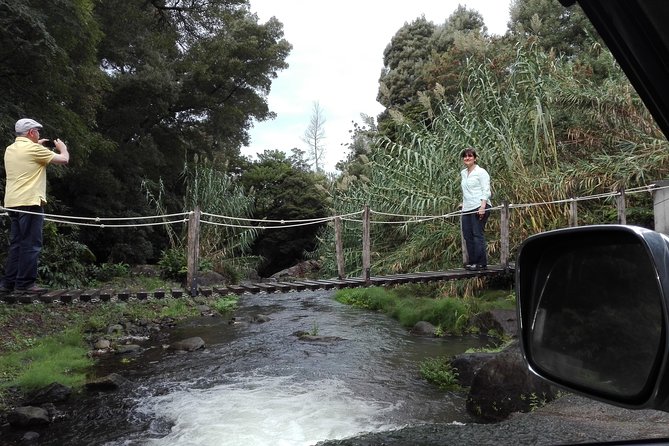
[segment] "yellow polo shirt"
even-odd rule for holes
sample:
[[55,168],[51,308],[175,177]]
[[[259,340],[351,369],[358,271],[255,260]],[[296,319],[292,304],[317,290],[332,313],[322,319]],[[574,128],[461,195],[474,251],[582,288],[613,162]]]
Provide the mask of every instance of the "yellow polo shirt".
[[46,204],[46,168],[56,154],[38,143],[34,143],[26,137],[21,136],[16,138],[15,142],[6,148],[4,159],[6,174],[6,182],[4,202],[4,207],[32,206]]

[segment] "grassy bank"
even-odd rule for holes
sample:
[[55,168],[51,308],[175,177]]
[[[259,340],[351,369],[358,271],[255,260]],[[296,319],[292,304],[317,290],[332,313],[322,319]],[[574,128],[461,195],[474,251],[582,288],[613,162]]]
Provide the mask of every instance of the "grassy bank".
[[420,321],[428,321],[436,327],[438,335],[460,335],[477,331],[476,327],[470,324],[472,317],[477,314],[496,309],[515,309],[515,295],[509,290],[488,290],[475,297],[451,297],[444,295],[442,289],[437,285],[408,285],[391,289],[375,287],[339,290],[336,294],[335,299],[342,303],[374,311],[380,311],[396,319],[405,327],[410,328]]
[[166,320],[177,320],[199,315],[196,306],[203,303],[222,313],[234,310],[237,298],[216,298],[197,302],[187,297],[179,299],[167,299],[163,300],[96,303],[84,303],[65,305],[30,304],[26,305],[0,305],[0,410],[5,409],[16,395],[43,387],[54,382],[77,388],[84,385],[87,371],[95,362],[88,356],[92,343],[102,336],[109,339],[106,327],[126,321],[135,324],[142,320],[160,323]]

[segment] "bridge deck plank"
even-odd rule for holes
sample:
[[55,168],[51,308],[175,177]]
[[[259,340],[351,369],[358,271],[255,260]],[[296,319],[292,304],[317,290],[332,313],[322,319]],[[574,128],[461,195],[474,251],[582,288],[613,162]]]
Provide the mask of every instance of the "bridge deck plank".
[[[269,293],[277,291],[283,292],[325,289],[336,289],[372,286],[391,286],[400,284],[411,283],[456,280],[476,277],[509,274],[515,272],[515,264],[505,265],[490,265],[487,270],[477,271],[470,271],[463,268],[459,268],[443,271],[432,271],[396,274],[384,276],[373,276],[367,281],[359,277],[355,277],[311,280],[307,279],[288,282],[267,282],[238,285],[228,285],[214,286],[210,288],[202,288],[198,291],[206,296],[214,292],[220,294],[240,294],[265,292]],[[54,290],[39,294],[30,295],[18,293],[7,293],[0,296],[0,300],[7,304],[40,302],[47,303],[58,301],[64,304],[72,303],[77,300],[81,302],[106,302],[115,297],[123,302],[133,296],[133,292],[127,290],[115,291],[111,289],[98,289]],[[183,289],[170,289],[171,298],[181,298],[184,294]],[[144,300],[148,298],[150,292],[144,291],[139,291],[134,294],[138,300]],[[166,297],[166,290],[157,290],[153,292],[153,298],[160,299]]]

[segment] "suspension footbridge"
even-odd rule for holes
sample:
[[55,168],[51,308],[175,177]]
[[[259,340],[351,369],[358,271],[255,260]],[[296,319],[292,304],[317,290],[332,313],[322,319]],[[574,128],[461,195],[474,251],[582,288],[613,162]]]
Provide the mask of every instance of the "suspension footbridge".
[[[480,271],[470,271],[463,268],[448,268],[442,271],[412,272],[384,275],[372,275],[370,258],[371,248],[371,226],[378,224],[403,225],[408,229],[411,225],[442,220],[454,219],[457,225],[463,212],[456,211],[438,215],[412,215],[375,211],[366,206],[362,211],[322,218],[286,221],[282,220],[254,219],[217,215],[196,210],[182,213],[144,217],[105,218],[101,217],[78,217],[45,214],[45,220],[64,225],[96,226],[102,229],[133,228],[140,226],[173,225],[187,225],[188,241],[188,275],[184,288],[148,291],[137,291],[106,289],[49,290],[39,294],[13,292],[0,294],[0,301],[6,303],[57,303],[98,302],[177,298],[188,296],[235,295],[349,288],[373,286],[387,286],[478,278],[514,274],[514,265],[510,260],[510,215],[513,210],[521,212],[536,206],[562,206],[568,218],[567,226],[579,225],[577,206],[578,202],[588,200],[610,200],[617,209],[617,220],[612,223],[626,224],[625,209],[626,195],[637,193],[653,193],[655,229],[665,233],[669,231],[669,181],[650,185],[632,189],[615,191],[586,197],[579,197],[527,204],[516,204],[504,203],[491,209],[500,213],[499,224],[499,235],[494,241],[498,249],[495,255],[500,262]],[[236,284],[223,284],[205,287],[198,285],[197,274],[200,226],[204,224],[258,230],[268,230],[319,224],[330,224],[334,225],[338,278],[322,279],[266,280]],[[343,221],[361,225],[361,239],[362,273],[357,277],[349,277],[344,270],[341,230]],[[467,263],[463,256],[463,264]]]

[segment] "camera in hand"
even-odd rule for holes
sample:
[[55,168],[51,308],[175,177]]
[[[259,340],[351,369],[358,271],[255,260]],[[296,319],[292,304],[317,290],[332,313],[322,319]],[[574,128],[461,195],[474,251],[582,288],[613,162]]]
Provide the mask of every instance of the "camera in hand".
[[55,148],[55,141],[53,140],[46,140],[42,142],[42,145],[49,148]]

